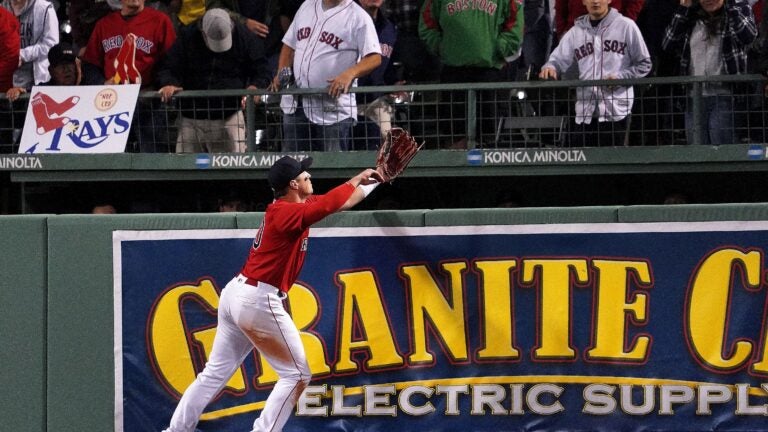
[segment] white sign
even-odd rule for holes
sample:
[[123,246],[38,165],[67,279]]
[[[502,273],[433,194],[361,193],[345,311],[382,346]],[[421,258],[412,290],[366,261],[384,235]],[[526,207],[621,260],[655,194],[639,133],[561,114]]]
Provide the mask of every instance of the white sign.
[[43,153],[119,153],[124,152],[139,91],[140,85],[120,85],[118,86],[36,86],[32,89],[18,153],[36,154]]

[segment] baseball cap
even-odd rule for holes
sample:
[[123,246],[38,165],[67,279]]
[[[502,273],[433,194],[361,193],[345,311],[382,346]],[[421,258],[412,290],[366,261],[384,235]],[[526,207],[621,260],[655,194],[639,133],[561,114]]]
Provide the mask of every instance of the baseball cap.
[[291,180],[295,179],[300,174],[305,171],[311,166],[313,159],[310,157],[305,158],[300,162],[289,156],[284,156],[273,164],[268,173],[268,180],[271,188],[275,191],[279,191],[287,187]]
[[76,59],[76,55],[72,46],[65,42],[63,42],[58,44],[51,47],[48,53],[48,59],[51,67],[66,63],[75,63]]
[[232,35],[233,23],[229,15],[224,9],[215,8],[207,11],[202,19],[202,31],[205,37],[204,38],[206,44],[211,51],[218,53],[224,52],[230,49],[232,45]]

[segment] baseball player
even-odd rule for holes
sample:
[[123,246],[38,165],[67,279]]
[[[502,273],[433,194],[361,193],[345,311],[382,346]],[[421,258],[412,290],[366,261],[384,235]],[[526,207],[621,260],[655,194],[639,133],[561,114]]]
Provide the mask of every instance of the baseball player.
[[[291,95],[284,95],[281,101],[281,107],[284,113],[284,134],[283,151],[310,150],[338,151],[350,149],[350,134],[358,113],[354,95],[348,93],[355,79],[370,73],[381,63],[381,50],[375,26],[370,15],[352,0],[307,0],[302,4],[284,37],[278,64],[278,73],[273,82],[273,89],[280,89],[280,75],[293,74],[297,88],[328,88],[328,95],[310,95],[295,98]],[[311,149],[307,144],[313,140]]]
[[260,417],[254,422],[253,431],[279,432],[287,421],[300,395],[310,381],[311,375],[298,330],[283,306],[283,302],[301,270],[308,245],[309,227],[332,213],[350,208],[362,201],[383,179],[375,169],[367,169],[322,196],[314,195],[311,176],[307,171],[312,162],[312,157],[300,161],[285,155],[270,168],[268,179],[275,196],[274,202],[267,207],[265,215],[240,274],[230,281],[221,292],[218,313],[218,325],[211,354],[204,369],[183,395],[165,432],[191,432],[195,429],[202,411],[219,392],[254,347],[261,353],[278,374],[279,378],[267,400]]

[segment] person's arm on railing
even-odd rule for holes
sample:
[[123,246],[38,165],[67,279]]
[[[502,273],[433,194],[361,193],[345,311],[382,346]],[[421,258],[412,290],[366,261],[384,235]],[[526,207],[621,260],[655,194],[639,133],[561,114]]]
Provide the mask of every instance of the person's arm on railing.
[[539,74],[540,78],[545,80],[550,79],[558,79],[558,73],[567,70],[571,65],[573,61],[573,51],[574,47],[573,36],[574,32],[567,32],[558,45],[551,54],[547,62],[543,65]]
[[277,74],[273,78],[270,87],[270,91],[278,91],[281,89],[280,80],[280,71],[286,68],[292,69],[295,50],[289,46],[284,43],[283,44],[278,60]]
[[183,90],[181,78],[186,66],[184,58],[188,48],[186,45],[186,34],[187,30],[182,29],[178,37],[158,65],[155,78],[156,84],[159,89],[158,92],[161,96],[161,101],[166,103],[170,101],[173,95]]

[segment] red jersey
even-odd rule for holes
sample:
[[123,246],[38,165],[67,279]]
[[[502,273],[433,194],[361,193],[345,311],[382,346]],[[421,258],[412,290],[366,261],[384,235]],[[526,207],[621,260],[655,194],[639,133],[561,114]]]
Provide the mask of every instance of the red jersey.
[[355,187],[348,183],[344,183],[324,195],[310,196],[304,203],[295,203],[278,199],[268,206],[264,217],[241,273],[247,277],[278,287],[281,291],[286,292],[290,289],[302,268],[308,245],[309,227],[325,217],[338,211],[354,192]]
[[6,9],[0,6],[0,92],[5,93],[8,89],[12,87],[12,80],[14,71],[18,68],[18,64],[20,51],[20,25],[18,19],[10,12]]
[[141,12],[134,16],[124,18],[119,11],[112,12],[98,21],[91,35],[83,56],[83,60],[100,67],[108,80],[115,75],[114,61],[123,43],[124,37],[129,33],[136,35],[136,48],[135,63],[142,79],[142,86],[150,84],[154,81],[154,69],[159,61],[163,58],[175,40],[176,36],[172,23],[167,15],[150,7],[145,7]]

